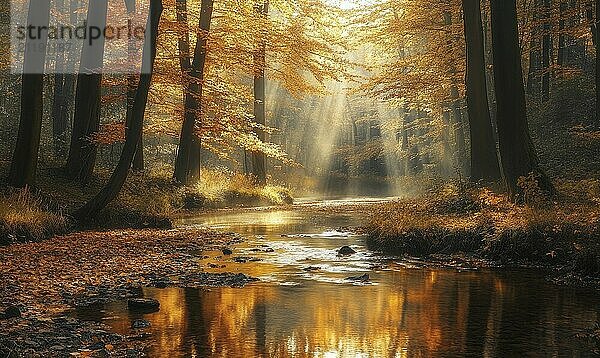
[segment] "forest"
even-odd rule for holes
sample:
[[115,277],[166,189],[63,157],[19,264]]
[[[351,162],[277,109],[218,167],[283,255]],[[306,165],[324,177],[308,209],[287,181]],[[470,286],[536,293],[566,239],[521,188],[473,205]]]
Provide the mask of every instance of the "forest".
[[591,356],[600,351],[600,0],[8,0],[0,3],[0,326],[0,357],[170,357]]

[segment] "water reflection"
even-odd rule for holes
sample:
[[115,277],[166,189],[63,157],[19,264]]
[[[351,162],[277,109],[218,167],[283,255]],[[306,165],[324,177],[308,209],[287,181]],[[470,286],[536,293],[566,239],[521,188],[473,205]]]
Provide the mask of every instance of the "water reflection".
[[[474,356],[496,357],[515,356],[587,356],[590,348],[585,341],[575,338],[576,334],[589,327],[599,318],[600,299],[595,293],[558,287],[545,282],[542,275],[531,271],[462,271],[451,269],[413,269],[367,252],[362,238],[332,230],[361,220],[353,215],[324,216],[309,212],[281,211],[283,212],[230,214],[200,219],[202,223],[258,237],[234,248],[234,254],[258,256],[259,262],[235,262],[234,257],[224,257],[216,251],[198,263],[206,268],[214,261],[226,266],[215,270],[249,273],[264,279],[243,289],[221,288],[207,290],[185,289],[146,289],[145,296],[157,298],[161,303],[161,312],[142,316],[151,322],[152,341],[147,354],[152,357],[387,357]],[[129,314],[124,303],[114,303],[106,306],[77,312],[80,317],[104,321],[121,333],[130,334],[132,320],[142,317]],[[343,278],[360,272],[369,272],[373,285],[353,285]],[[337,258],[334,250],[342,245],[352,245],[359,253],[348,258]],[[384,264],[386,269],[370,269],[374,263]],[[305,271],[307,265],[320,267],[315,271]],[[266,246],[274,250],[257,250]]]
[[[255,284],[243,289],[214,289],[207,291],[192,289],[148,289],[145,296],[157,298],[161,303],[161,312],[145,316],[152,324],[153,342],[148,353],[153,357],[169,356],[226,357],[349,357],[402,357],[470,355],[475,356],[585,356],[589,347],[572,335],[590,326],[598,317],[597,309],[598,299],[590,294],[560,289],[546,284],[533,274],[514,272],[501,275],[490,272],[470,272],[414,270],[387,271],[385,284],[361,287],[315,283],[292,287],[270,284]],[[127,333],[134,316],[129,316],[123,304],[104,306],[103,319],[121,333]],[[81,312],[86,319],[91,317]]]

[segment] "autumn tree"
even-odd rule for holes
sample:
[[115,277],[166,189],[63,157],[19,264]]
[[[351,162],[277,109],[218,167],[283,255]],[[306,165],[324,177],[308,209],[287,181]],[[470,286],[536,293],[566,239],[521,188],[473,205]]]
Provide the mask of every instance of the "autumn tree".
[[16,145],[13,155],[8,180],[9,184],[15,187],[30,186],[34,184],[37,166],[43,114],[43,74],[46,55],[50,9],[50,0],[38,0],[30,2],[27,19],[27,26],[36,29],[47,29],[39,31],[40,37],[26,37],[23,67],[21,94],[21,105],[19,127]]
[[491,0],[491,12],[495,90],[497,105],[497,122],[500,154],[504,179],[511,197],[518,198],[522,193],[522,189],[519,185],[519,179],[534,174],[540,189],[552,194],[554,190],[549,179],[540,167],[537,155],[529,133],[525,97],[525,92],[523,84],[521,58],[519,44],[516,5],[516,0]]
[[[67,175],[73,179],[86,183],[91,179],[95,164],[97,152],[97,145],[91,140],[91,136],[99,130],[100,124],[102,70],[104,54],[104,37],[100,36],[97,40],[84,42],[82,50],[79,73],[77,79],[74,118],[69,153],[66,164]],[[88,33],[94,28],[105,28],[108,6],[107,0],[96,0],[89,3],[86,24]]]
[[500,180],[500,171],[488,102],[485,68],[484,45],[480,0],[463,0],[464,25],[467,50],[466,88],[467,108],[469,117],[471,154],[471,181],[477,181],[481,180],[490,181]]
[[[184,80],[185,86],[184,119],[181,131],[179,148],[175,166],[175,178],[178,182],[188,184],[193,178],[198,178],[200,169],[199,154],[200,145],[196,127],[200,125],[199,120],[202,116],[202,95],[208,39],[212,17],[213,5],[213,0],[202,0],[199,24],[199,33],[197,37],[192,64],[189,64],[189,59],[185,57],[189,47],[189,40],[186,33],[179,41],[180,58],[183,73],[186,78]],[[186,9],[182,8],[186,3],[178,2],[178,19],[187,21]]]
[[150,0],[146,34],[143,48],[141,73],[135,96],[132,113],[132,119],[126,133],[126,140],[118,163],[109,180],[99,193],[87,202],[84,206],[77,210],[74,216],[81,220],[91,218],[95,216],[118,195],[127,178],[138,145],[142,130],[146,108],[154,67],[157,49],[157,43],[159,24],[163,9],[162,0]]
[[[258,35],[255,52],[253,56],[254,66],[253,86],[254,94],[254,120],[260,127],[256,128],[256,134],[259,140],[264,142],[266,138],[265,133],[263,128],[266,124],[265,103],[266,99],[265,94],[266,87],[265,82],[266,50],[265,29]],[[253,151],[251,159],[252,166],[251,171],[258,184],[265,185],[267,176],[266,169],[266,158],[264,154],[258,151]],[[260,15],[259,18],[267,18],[269,9],[269,0],[262,0],[255,4],[255,12]]]

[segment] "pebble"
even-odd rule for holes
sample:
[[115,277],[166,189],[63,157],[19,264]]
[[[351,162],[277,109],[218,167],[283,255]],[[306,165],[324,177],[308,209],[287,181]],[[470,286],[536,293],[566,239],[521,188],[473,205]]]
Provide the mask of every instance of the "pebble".
[[132,322],[131,328],[135,329],[139,329],[146,328],[151,326],[151,324],[149,321],[141,319],[137,319]]
[[140,298],[132,298],[127,301],[129,311],[141,311],[150,313],[151,312],[155,312],[159,310],[160,306],[160,302],[156,299]]
[[350,247],[348,246],[342,246],[338,251],[338,255],[341,256],[348,256],[356,253],[356,251]]

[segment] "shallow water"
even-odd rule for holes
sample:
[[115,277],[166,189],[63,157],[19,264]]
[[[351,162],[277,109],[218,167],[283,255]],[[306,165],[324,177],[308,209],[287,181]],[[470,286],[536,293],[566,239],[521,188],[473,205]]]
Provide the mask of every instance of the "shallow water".
[[[354,211],[328,215],[322,206],[347,204],[343,201],[318,202],[306,201],[294,210],[233,212],[227,211],[187,220],[186,225],[204,225],[249,236],[248,241],[233,247],[234,254],[226,257],[219,252],[204,252],[198,262],[210,272],[241,272],[262,279],[243,288],[181,289],[144,289],[145,296],[157,298],[161,303],[160,313],[137,315],[127,312],[125,303],[111,303],[99,309],[80,310],[77,314],[82,318],[103,321],[121,333],[130,333],[131,321],[143,317],[153,325],[147,330],[153,334],[148,353],[152,357],[310,357],[356,357],[485,356],[494,357],[517,356],[590,356],[591,347],[576,335],[592,325],[599,318],[600,296],[594,292],[556,286],[546,282],[542,273],[529,270],[495,270],[424,266],[420,262],[380,256],[366,250],[363,238],[349,233],[341,228],[360,225],[365,215]],[[338,257],[336,249],[348,244],[358,252],[350,257]],[[347,281],[347,277],[369,274],[369,282]]]

